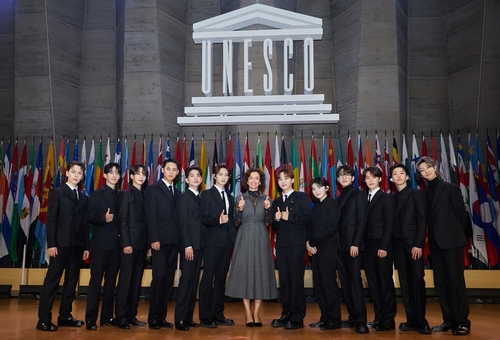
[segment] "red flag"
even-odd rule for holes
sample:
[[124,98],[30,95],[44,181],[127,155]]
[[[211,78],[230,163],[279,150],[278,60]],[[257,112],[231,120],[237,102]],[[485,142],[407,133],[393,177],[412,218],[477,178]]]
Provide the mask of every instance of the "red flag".
[[251,167],[250,160],[250,156],[248,140],[248,134],[246,137],[245,146],[245,150],[244,165],[243,172],[246,172]]
[[307,172],[306,161],[305,152],[304,141],[302,137],[301,144],[301,160],[299,173],[300,179],[300,183],[299,190],[305,192],[309,193],[309,188],[307,180]]
[[265,192],[268,196],[269,195],[273,200],[274,196],[270,194],[275,190],[271,187],[271,175],[273,171],[272,172],[271,161],[271,156],[269,138],[267,138],[265,153],[264,164],[264,170],[266,183]]
[[352,141],[350,135],[348,137],[348,142],[347,149],[348,155],[347,164],[353,168],[354,170],[354,155],[352,145]]
[[434,134],[432,132],[431,134],[431,147],[432,159],[434,159],[437,163],[438,161],[436,147],[434,138]]
[[131,163],[132,166],[136,164],[137,164],[137,159],[136,144],[136,140],[134,139],[132,154]]
[[[332,181],[332,168],[334,168],[336,164],[335,165],[334,154],[333,145],[332,140],[330,135],[328,143],[328,178],[327,178],[331,188],[335,188],[335,184]],[[332,189],[331,191],[333,195],[334,194],[335,194]]]

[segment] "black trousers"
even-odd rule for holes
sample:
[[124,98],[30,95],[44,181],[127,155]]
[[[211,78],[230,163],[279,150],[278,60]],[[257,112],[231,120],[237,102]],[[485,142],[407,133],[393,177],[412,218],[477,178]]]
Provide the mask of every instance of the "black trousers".
[[345,301],[349,315],[348,320],[353,322],[366,324],[366,305],[361,277],[361,270],[362,252],[356,257],[351,257],[349,251],[344,251],[346,252],[338,251],[338,257],[337,268],[339,272],[339,276]]
[[413,239],[407,238],[398,238],[393,240],[395,266],[398,272],[402,297],[408,323],[421,327],[429,325],[425,316],[426,310],[426,296],[424,274],[424,257],[414,260],[411,255],[411,250],[413,247]]
[[148,318],[148,322],[166,320],[167,310],[167,303],[172,291],[176,266],[176,262],[178,254],[178,245],[161,245],[158,251],[152,249],[152,280],[150,288],[150,306]]
[[116,306],[116,315],[117,319],[124,319],[128,321],[134,320],[138,312],[137,309],[142,280],[146,259],[147,249],[134,249],[132,254],[124,254],[122,248],[121,253],[121,261],[120,272],[117,289]]
[[306,249],[304,245],[279,248],[276,249],[276,256],[279,273],[279,296],[283,307],[282,315],[288,314],[291,321],[302,322],[306,313],[306,302],[304,290],[304,279],[305,263]]
[[341,326],[341,315],[339,289],[336,279],[337,255],[337,246],[332,243],[318,249],[317,253],[312,256],[312,263],[311,263],[313,275],[314,294],[321,312],[320,322],[328,323],[332,323],[339,327]]
[[79,276],[82,258],[84,250],[79,248],[67,247],[58,247],[58,254],[55,258],[51,258],[45,279],[43,285],[39,304],[38,317],[40,322],[49,322],[52,318],[52,308],[63,272],[65,273],[65,277],[63,287],[61,304],[59,310],[59,319],[64,320],[71,316],[72,308],[72,304],[75,297],[75,291]]
[[434,283],[436,291],[441,308],[444,322],[454,327],[461,325],[469,328],[471,323],[468,318],[469,310],[464,275],[464,256],[463,247],[455,247],[457,248],[444,249],[431,253],[430,258],[434,276]]
[[233,248],[232,242],[228,236],[228,241],[225,247],[212,247],[208,246],[204,248],[203,271],[202,277],[199,288],[199,320],[209,320],[215,317],[219,318],[224,316],[224,297],[226,277],[228,272]]
[[101,292],[101,283],[104,276],[104,282],[102,296],[102,303],[100,319],[103,322],[109,321],[114,315],[114,300],[116,281],[120,265],[120,248],[116,246],[113,250],[95,249],[91,250],[92,257],[90,267],[90,279],[87,296],[87,303],[85,321],[96,321],[98,315],[99,303]]
[[377,254],[380,247],[381,240],[377,239],[365,239],[365,246],[362,254],[363,264],[367,278],[370,292],[374,304],[375,320],[385,325],[389,325],[393,324],[397,309],[396,304],[395,288],[393,278],[393,257],[392,246],[387,251],[387,257],[379,258]]
[[193,320],[194,309],[196,302],[196,295],[198,286],[201,262],[203,255],[203,249],[194,250],[194,257],[193,261],[186,260],[184,252],[180,252],[181,260],[181,266],[182,274],[179,282],[175,311],[175,322],[185,321],[189,321]]

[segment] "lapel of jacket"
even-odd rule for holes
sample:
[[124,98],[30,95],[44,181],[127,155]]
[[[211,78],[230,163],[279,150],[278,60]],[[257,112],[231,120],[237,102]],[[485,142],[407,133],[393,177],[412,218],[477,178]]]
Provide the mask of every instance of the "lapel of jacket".
[[[222,209],[226,209],[225,204],[226,203],[222,201],[222,197],[218,188],[214,185],[213,185],[211,189],[211,192],[214,197],[214,198],[220,207],[219,211],[222,211]],[[227,196],[227,193],[224,194]],[[227,211],[226,213],[228,213]]]
[[398,214],[410,196],[412,192],[411,193],[411,188],[408,188],[403,194],[398,197],[398,202],[396,212],[396,214]]
[[344,193],[343,197],[341,198],[341,202],[340,206],[342,210],[343,207],[349,199],[352,194],[354,190],[355,189],[351,188],[352,189]]
[[432,209],[436,203],[437,203],[439,195],[440,195],[445,186],[445,182],[443,181],[439,181],[438,186],[437,186],[434,194],[433,199],[431,206]]
[[[78,205],[78,202],[75,196],[74,197],[74,193],[70,187],[66,184],[64,184],[61,188],[63,193],[67,196],[70,201],[74,203],[72,204]],[[79,193],[80,195],[80,192]]]
[[116,207],[117,203],[115,200],[115,198],[112,193],[112,192],[106,189],[102,189],[103,196],[104,196],[109,205],[109,207]]
[[[170,191],[167,187],[166,183],[162,180],[161,179],[158,183],[158,185],[165,194],[166,195],[169,197],[174,198],[172,195],[172,193]],[[174,191],[175,193],[175,189],[174,187]]]
[[383,195],[382,190],[383,189],[379,189],[376,193],[372,198],[370,202],[368,202],[368,206],[367,213],[371,213],[370,212],[372,208],[376,203],[382,196]]

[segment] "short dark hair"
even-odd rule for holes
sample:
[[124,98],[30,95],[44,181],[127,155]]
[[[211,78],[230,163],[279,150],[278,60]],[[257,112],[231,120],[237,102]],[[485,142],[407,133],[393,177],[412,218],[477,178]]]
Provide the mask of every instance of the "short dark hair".
[[391,177],[393,172],[393,171],[398,168],[402,168],[403,170],[406,174],[407,175],[409,174],[409,170],[407,166],[405,164],[401,163],[398,163],[390,167],[390,171]]
[[293,179],[294,179],[294,175],[292,170],[287,167],[281,167],[278,172],[278,178],[281,173],[282,173],[287,177]]
[[349,165],[342,165],[337,168],[336,173],[337,177],[339,177],[341,173],[343,173],[351,176],[355,176],[355,172],[353,168]]
[[201,177],[202,175],[203,177],[203,173],[200,167],[196,165],[192,165],[187,168],[185,172],[185,176],[188,177],[190,172],[193,171],[198,171]]
[[147,177],[148,175],[148,169],[145,165],[141,164],[136,164],[132,166],[129,168],[130,175],[134,175],[139,173],[140,172]]
[[121,175],[121,167],[118,163],[112,162],[104,166],[103,171],[104,175],[105,174],[109,173],[112,169],[114,166]]
[[162,163],[162,168],[164,168],[165,167],[167,163],[172,163],[176,164],[178,170],[180,170],[180,164],[176,159],[172,158],[166,158],[168,159],[164,159]]
[[265,175],[263,171],[259,168],[249,168],[245,173],[241,182],[242,187],[243,187],[245,192],[248,191],[248,180],[251,174],[255,172],[259,174],[260,178],[260,183],[258,189],[260,192],[264,191],[265,187]]
[[363,177],[366,177],[367,173],[369,172],[372,176],[380,178],[382,178],[382,172],[380,168],[375,166],[369,166],[363,170]]
[[[310,186],[311,192],[313,184],[316,184],[321,187],[325,187],[328,186],[329,188],[326,192],[328,198],[329,196],[330,198],[330,182],[329,184],[328,180],[323,177],[316,177],[311,181]],[[314,200],[317,201],[318,199],[313,195]]]
[[72,161],[68,163],[66,168],[68,171],[74,166],[79,166],[84,173],[85,175],[85,164],[83,162],[79,161]]
[[220,163],[214,167],[213,174],[214,176],[219,173],[219,172],[221,169],[225,169],[227,170],[229,175],[231,175],[231,173],[229,167],[229,166],[224,163]]

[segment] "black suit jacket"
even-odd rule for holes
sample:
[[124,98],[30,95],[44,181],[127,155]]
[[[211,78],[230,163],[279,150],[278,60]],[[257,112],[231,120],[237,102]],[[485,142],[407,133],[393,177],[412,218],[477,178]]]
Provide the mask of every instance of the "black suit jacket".
[[468,216],[460,190],[456,185],[439,180],[434,195],[432,202],[428,200],[430,202],[429,213],[429,233],[431,252],[437,251],[439,249],[433,249],[433,245],[437,245],[440,249],[448,249],[467,245],[467,241],[465,236]]
[[409,238],[413,240],[412,245],[419,248],[423,249],[425,242],[425,237],[427,225],[427,202],[424,193],[420,190],[409,187],[405,187],[402,191],[396,194],[397,205],[396,212],[396,220],[395,225],[394,238]]
[[383,192],[382,190],[378,190],[367,205],[368,205],[367,212],[367,223],[364,235],[365,239],[380,239],[380,249],[388,251],[393,238],[396,206],[396,202],[394,196]]
[[181,194],[179,191],[174,188],[174,195],[169,191],[164,181],[161,180],[154,184],[147,186],[145,195],[146,218],[148,233],[149,243],[159,242],[164,245],[170,244],[173,245],[179,245],[180,231],[175,219],[175,210],[176,202]]
[[191,190],[187,189],[180,197],[177,203],[176,212],[177,219],[181,233],[180,242],[181,251],[188,247],[192,247],[195,250],[201,250],[204,246],[204,240],[203,236],[205,228],[201,220],[201,206],[200,197],[196,196]]
[[[105,185],[103,187],[91,193],[89,198],[88,209],[87,222],[95,226],[90,242],[90,247],[93,249],[98,248],[96,249],[112,250],[118,246],[119,236],[119,226],[117,216],[118,211],[117,206],[117,200],[118,192]],[[114,215],[113,220],[107,224],[105,217],[108,208],[110,209],[110,213]]]
[[220,224],[220,215],[225,207],[225,205],[221,197],[219,189],[214,185],[213,187],[203,192],[201,198],[201,214],[202,222],[206,228],[205,231],[205,246],[224,247],[227,243],[227,238],[229,237],[234,245],[236,237],[236,230],[233,219],[234,209],[234,197],[226,192],[227,198],[229,202],[229,211],[226,212],[229,218],[228,222],[224,224]]
[[139,250],[147,248],[147,234],[146,219],[144,201],[144,194],[133,186],[119,195],[119,202],[118,219],[120,230],[121,248],[132,246],[134,250],[137,249]]
[[366,227],[367,215],[367,193],[363,190],[355,189],[352,185],[344,187],[341,194],[336,200],[339,201],[341,209],[341,216],[338,227],[339,231],[339,237],[340,251],[350,251],[350,246],[356,246],[362,251],[364,244],[364,232]]
[[84,193],[79,192],[79,199],[77,202],[73,192],[67,184],[51,190],[49,194],[47,230],[47,248],[58,247],[78,247],[89,251],[88,232],[86,218],[88,198]]
[[337,228],[340,217],[340,207],[337,201],[327,197],[313,208],[314,219],[311,226],[311,237],[308,244],[312,247],[317,247],[318,250],[325,248],[332,244],[337,244],[338,240],[337,232]]
[[[272,228],[277,231],[276,248],[281,248],[300,245],[304,246],[307,240],[306,230],[306,226],[313,222],[313,217],[311,205],[308,195],[306,193],[294,191],[287,199],[285,203],[281,197],[274,200],[271,207]],[[279,222],[274,219],[278,206],[281,211],[285,211],[288,207],[289,215],[288,220],[281,219]]]

